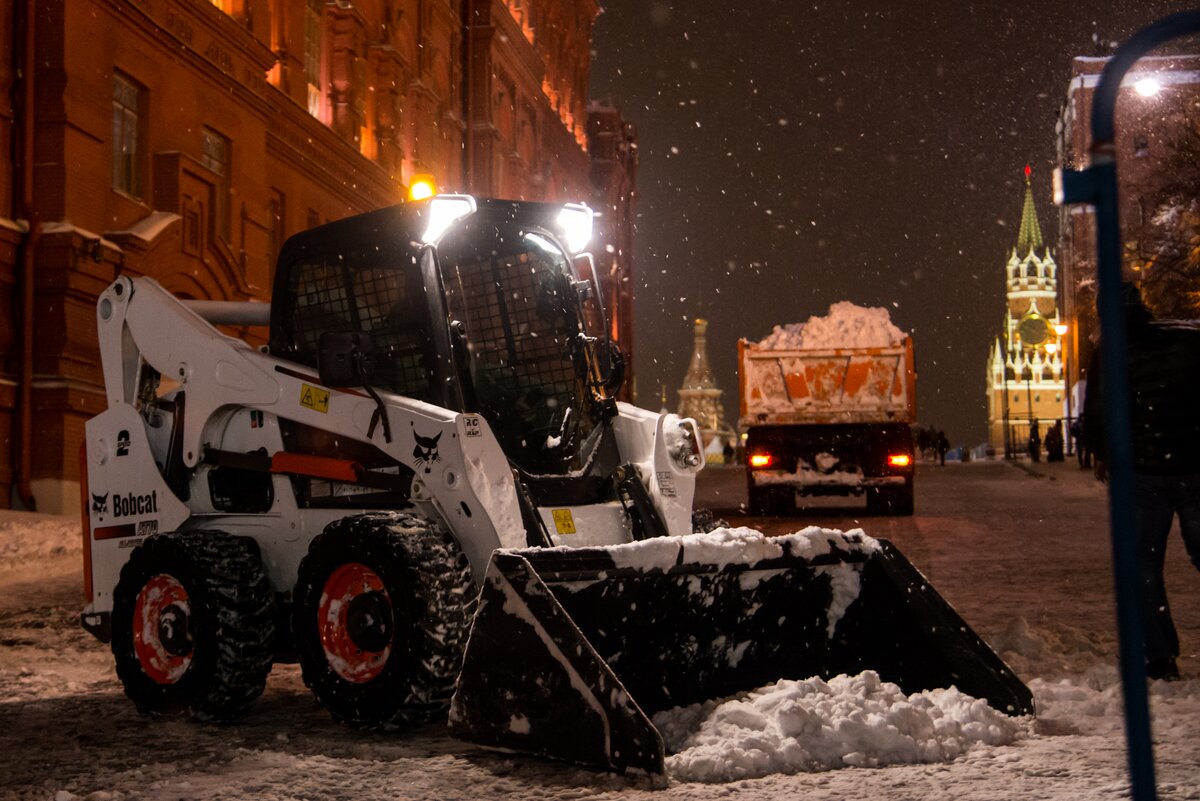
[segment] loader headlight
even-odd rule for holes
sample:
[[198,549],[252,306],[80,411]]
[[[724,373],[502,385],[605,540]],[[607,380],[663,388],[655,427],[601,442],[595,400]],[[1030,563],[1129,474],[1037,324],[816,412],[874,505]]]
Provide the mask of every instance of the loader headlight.
[[424,174],[413,175],[408,190],[408,199],[411,201],[418,201],[427,199],[436,195],[436,183],[432,175]]
[[434,243],[457,221],[475,212],[477,207],[475,199],[469,195],[440,195],[430,199],[426,212],[428,222],[422,241],[427,244]]
[[557,224],[561,231],[564,241],[572,255],[580,253],[587,245],[591,239],[593,226],[593,211],[584,204],[567,204],[561,210],[557,219]]

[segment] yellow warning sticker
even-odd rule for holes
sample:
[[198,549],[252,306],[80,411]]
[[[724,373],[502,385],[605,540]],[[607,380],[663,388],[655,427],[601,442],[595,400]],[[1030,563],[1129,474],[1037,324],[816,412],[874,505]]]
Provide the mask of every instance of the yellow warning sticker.
[[567,509],[557,509],[552,511],[553,518],[557,534],[564,535],[575,534],[576,531],[571,510]]
[[300,405],[322,413],[328,413],[329,400],[330,394],[328,390],[306,384],[302,384],[300,400]]

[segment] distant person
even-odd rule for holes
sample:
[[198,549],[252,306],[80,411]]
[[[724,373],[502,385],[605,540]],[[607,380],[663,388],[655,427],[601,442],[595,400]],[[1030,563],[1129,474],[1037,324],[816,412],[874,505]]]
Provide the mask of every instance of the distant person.
[[1035,463],[1040,462],[1041,444],[1041,440],[1039,428],[1039,422],[1037,418],[1033,418],[1031,422],[1030,432],[1028,442],[1028,452],[1031,459]]
[[735,450],[733,444],[727,441],[724,446],[723,450],[724,462],[726,464],[734,464],[735,458]]
[[[1124,283],[1122,289],[1128,329],[1129,391],[1132,443],[1135,517],[1144,592],[1142,613],[1147,676],[1155,679],[1178,680],[1179,642],[1166,595],[1163,573],[1167,541],[1174,516],[1178,515],[1185,548],[1194,566],[1200,571],[1200,423],[1193,398],[1196,376],[1200,374],[1200,329],[1184,324],[1154,321],[1136,286]],[[1107,475],[1101,354],[1099,348],[1093,356],[1085,402],[1085,438],[1095,458],[1095,475],[1103,482]]]
[[928,451],[932,446],[929,433],[925,428],[918,428],[916,436],[916,444],[918,452],[923,460],[928,458]]
[[1082,415],[1073,421],[1070,426],[1070,433],[1074,441],[1074,447],[1080,469],[1089,469],[1092,465],[1091,455],[1088,449],[1085,434],[1085,423]]
[[943,430],[938,430],[934,438],[935,447],[938,459],[941,466],[945,466],[945,460],[946,454],[949,449],[949,442]]
[[1044,443],[1047,457],[1047,462],[1057,462],[1064,461],[1064,441],[1062,425],[1061,421],[1055,421],[1050,427],[1047,432]]

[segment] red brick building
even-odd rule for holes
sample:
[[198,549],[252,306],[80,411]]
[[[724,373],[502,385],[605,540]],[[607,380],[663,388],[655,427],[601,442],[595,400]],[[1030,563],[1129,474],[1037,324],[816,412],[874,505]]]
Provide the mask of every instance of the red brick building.
[[[1116,150],[1125,277],[1137,281],[1155,313],[1165,317],[1196,316],[1181,304],[1186,293],[1163,272],[1169,268],[1155,253],[1161,254],[1163,241],[1181,234],[1179,221],[1171,221],[1172,231],[1163,227],[1163,212],[1179,206],[1182,215],[1195,214],[1200,188],[1200,55],[1144,57],[1124,76],[1116,105]],[[1074,388],[1090,359],[1098,332],[1095,305],[1096,264],[1094,214],[1090,206],[1069,206],[1060,209],[1059,258],[1059,293],[1062,315],[1069,328],[1064,340],[1068,388]],[[1085,168],[1091,141],[1092,100],[1107,58],[1076,57],[1065,103],[1057,124],[1059,165],[1064,169]],[[1069,389],[1073,415],[1078,413],[1079,392]],[[1200,232],[1200,217],[1190,222],[1195,234]]]
[[[597,253],[611,282],[629,277],[635,156],[631,130],[614,110],[600,110],[591,136],[586,95],[595,0],[17,0],[0,18],[0,149],[12,156],[0,162],[0,505],[36,503],[42,511],[78,508],[77,452],[86,419],[103,409],[104,399],[95,332],[95,297],[118,274],[150,275],[182,297],[235,300],[267,297],[275,255],[286,236],[323,222],[401,201],[413,176],[431,174],[441,190],[525,199],[589,201],[601,211]],[[612,288],[614,326],[630,349],[629,294]],[[620,131],[632,156],[615,156],[611,131]],[[594,145],[603,154],[597,166],[588,151]]]

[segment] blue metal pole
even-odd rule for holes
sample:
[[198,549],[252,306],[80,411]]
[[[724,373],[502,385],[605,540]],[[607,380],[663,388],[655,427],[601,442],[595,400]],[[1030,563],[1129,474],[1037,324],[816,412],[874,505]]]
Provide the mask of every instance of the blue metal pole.
[[1109,496],[1121,672],[1124,694],[1128,758],[1132,801],[1154,801],[1156,797],[1154,761],[1145,674],[1143,633],[1141,617],[1142,594],[1140,556],[1135,522],[1126,320],[1121,290],[1120,225],[1114,139],[1114,110],[1123,76],[1142,55],[1167,40],[1200,31],[1200,10],[1168,16],[1140,31],[1119,48],[1105,68],[1093,99],[1091,165],[1081,173],[1063,174],[1063,202],[1094,204],[1096,215],[1098,276],[1105,421],[1109,468]]

